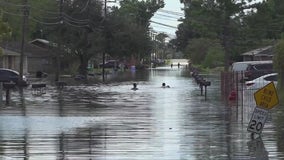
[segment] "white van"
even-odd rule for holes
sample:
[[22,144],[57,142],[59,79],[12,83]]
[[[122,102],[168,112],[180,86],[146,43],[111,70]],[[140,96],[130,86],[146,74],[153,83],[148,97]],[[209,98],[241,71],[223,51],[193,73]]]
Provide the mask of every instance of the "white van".
[[232,64],[231,69],[232,72],[236,73],[237,77],[236,77],[240,82],[244,82],[245,80],[246,79],[244,74],[248,66],[254,64],[270,63],[272,63],[272,60],[268,60],[266,61],[249,61],[235,62]]
[[232,65],[231,71],[234,72],[242,72],[246,71],[246,70],[248,66],[248,65],[253,64],[269,63],[272,63],[272,60],[269,60],[265,61],[246,61],[238,62],[234,62]]

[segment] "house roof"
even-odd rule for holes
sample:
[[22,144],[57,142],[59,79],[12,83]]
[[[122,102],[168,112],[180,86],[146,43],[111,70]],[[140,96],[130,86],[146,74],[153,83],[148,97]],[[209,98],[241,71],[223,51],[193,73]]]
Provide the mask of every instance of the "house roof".
[[20,53],[16,52],[6,49],[3,48],[3,51],[4,55],[13,56],[20,56]]
[[[35,57],[40,57],[49,56],[50,54],[48,48],[44,48],[28,43],[26,43],[24,47],[26,48],[24,49],[25,55]],[[21,43],[19,42],[3,42],[1,45],[3,49],[12,51],[19,54],[21,53]]]
[[28,43],[36,46],[42,48],[48,49],[49,47],[49,41],[48,41],[44,39],[35,39],[31,41]]
[[272,51],[272,46],[265,46],[267,47],[260,48],[246,52],[241,55],[244,56],[261,56],[259,55],[264,56],[272,56],[273,52]]

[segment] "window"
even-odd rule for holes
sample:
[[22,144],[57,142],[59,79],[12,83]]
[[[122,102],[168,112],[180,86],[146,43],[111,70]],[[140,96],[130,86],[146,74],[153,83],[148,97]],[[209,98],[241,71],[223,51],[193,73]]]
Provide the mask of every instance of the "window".
[[274,75],[270,76],[263,78],[268,81],[277,81],[277,75]]
[[273,68],[273,64],[257,64],[259,65],[255,65],[254,69],[255,67],[255,70],[272,70]]

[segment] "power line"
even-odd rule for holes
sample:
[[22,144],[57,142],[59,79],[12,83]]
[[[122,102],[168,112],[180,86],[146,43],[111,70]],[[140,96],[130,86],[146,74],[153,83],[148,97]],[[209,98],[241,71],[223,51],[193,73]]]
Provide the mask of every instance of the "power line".
[[86,6],[82,8],[82,10],[78,13],[81,13],[86,10],[90,1],[91,0],[88,0],[85,5]]
[[74,18],[68,15],[64,12],[62,14],[63,18],[67,19],[66,18],[67,16],[68,19],[72,19],[70,20],[75,21],[79,23],[80,22],[89,22],[89,19],[84,19],[82,20]]
[[56,25],[60,24],[60,21],[56,22],[44,22],[37,19],[33,17],[30,17],[28,18],[38,23],[46,25]]
[[180,12],[178,12],[168,10],[160,9],[156,12],[161,12],[173,15],[182,16],[183,18],[184,14]]
[[57,15],[56,18],[60,18],[62,15],[62,18],[66,19],[64,20],[75,21],[79,23],[82,22],[89,22],[89,20],[87,19],[80,20],[80,19],[73,18],[73,17],[68,15],[68,14],[64,12],[60,13],[61,12],[56,12],[48,11],[40,9],[37,9],[33,7],[31,7],[32,9],[37,10],[41,12],[43,12],[49,14]]
[[[50,17],[37,18],[30,16],[29,15],[29,19],[30,19],[38,23],[48,25],[56,25],[62,23],[59,19],[59,17],[54,17],[50,18]],[[86,21],[74,21],[69,19],[64,16],[64,21],[62,22],[65,22],[70,25],[74,27],[84,27],[88,26],[89,23]],[[6,14],[14,16],[23,17],[23,14],[13,13],[2,10],[0,11]],[[48,22],[40,20],[38,19],[44,19],[42,18],[49,19],[54,19],[54,20],[58,19],[57,21],[53,22]],[[70,24],[72,23],[78,23],[76,24]]]
[[159,25],[151,25],[152,27],[165,29],[169,29],[170,28],[165,26]]
[[7,2],[1,1],[0,0],[0,4],[3,4],[5,6],[9,5],[7,6],[21,7],[29,7],[29,5],[22,5],[24,4],[21,5]]
[[23,14],[13,13],[2,10],[0,10],[0,12],[2,12],[6,14],[20,17],[23,17]]
[[150,22],[160,25],[171,28],[177,29],[177,27],[165,24],[158,22],[150,20]]
[[157,13],[153,16],[155,16],[155,15],[169,18],[175,19],[179,19],[181,17],[175,17],[163,14]]
[[67,21],[63,21],[64,25],[65,23],[68,24],[70,26],[78,28],[89,27],[91,27],[87,24],[83,25],[72,24]]
[[175,22],[179,22],[177,20],[164,18],[158,17],[153,17],[152,19],[165,20]]
[[61,13],[54,11],[49,11],[41,9],[36,8],[31,6],[31,8],[30,6],[31,10],[35,10],[41,12],[43,12],[49,14],[59,15]]
[[71,20],[67,18],[64,16],[63,17],[63,21],[65,22],[66,21],[70,23],[84,24],[82,25],[86,24],[89,24],[89,21],[77,21]]
[[[41,11],[49,14],[57,15],[54,17],[55,16],[51,17],[46,16],[42,18],[37,18],[36,21],[43,24],[59,24],[63,22],[67,22],[65,23],[72,25],[73,27],[77,27],[81,26],[84,27],[89,24],[90,21],[87,19],[82,19],[84,20],[74,18],[70,16],[64,12],[63,11],[61,15],[60,12],[52,12],[43,10],[39,10]],[[44,22],[37,19],[52,19],[56,20],[57,19],[58,21],[53,23],[49,22]]]

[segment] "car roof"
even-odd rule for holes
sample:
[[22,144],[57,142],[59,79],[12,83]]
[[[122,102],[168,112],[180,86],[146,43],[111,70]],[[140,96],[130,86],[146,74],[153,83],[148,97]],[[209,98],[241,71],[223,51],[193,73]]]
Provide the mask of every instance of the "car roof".
[[248,66],[252,64],[259,64],[268,63],[272,63],[272,60],[267,60],[263,61],[248,61],[234,62],[232,65],[232,71],[245,71]]
[[19,72],[11,69],[4,68],[0,68],[0,70],[5,71],[9,71],[14,73],[19,74]]
[[249,64],[249,66],[253,66],[264,65],[273,65],[273,63],[269,62],[265,62],[261,63]]
[[267,63],[272,63],[272,60],[266,60],[262,61],[247,61],[235,62],[232,64],[254,64]]
[[[277,75],[279,73],[269,73],[271,74],[266,74],[255,79],[254,80],[262,79],[267,77]],[[252,79],[252,81],[253,81],[253,80]]]

